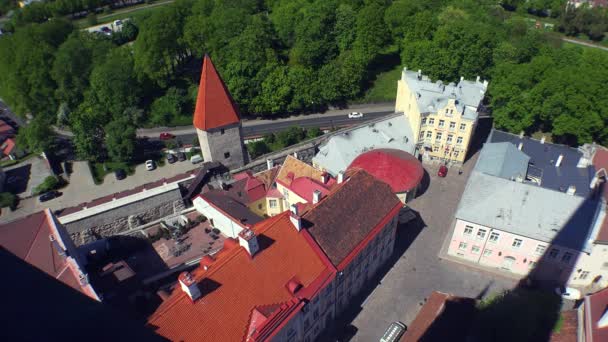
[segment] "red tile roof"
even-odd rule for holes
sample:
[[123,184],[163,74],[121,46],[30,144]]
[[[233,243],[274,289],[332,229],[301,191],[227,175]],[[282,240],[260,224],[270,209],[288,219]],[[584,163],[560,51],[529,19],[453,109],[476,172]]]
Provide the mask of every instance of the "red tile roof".
[[178,286],[168,300],[163,303],[149,320],[149,324],[157,328],[156,332],[170,340],[191,341],[244,341],[251,325],[269,316],[277,315],[286,319],[293,306],[294,295],[288,291],[286,284],[295,277],[305,288],[326,273],[326,266],[306,240],[292,225],[287,212],[258,223],[252,229],[258,237],[260,249],[252,258],[242,247],[238,246],[222,250],[217,256],[215,262],[206,269],[200,267],[193,271],[193,277],[202,289],[203,295],[193,303],[190,299]]
[[[593,158],[593,164],[597,170],[603,168],[608,170],[608,150],[602,147],[598,147]],[[606,216],[598,233],[597,240],[602,241],[608,242],[608,216]],[[608,203],[608,179],[605,179],[601,186],[601,190],[604,198]]]
[[608,308],[608,289],[604,289],[596,293],[585,298],[585,327],[586,335],[592,337],[587,339],[588,341],[593,342],[608,341],[608,327],[599,328],[598,322],[602,317],[603,315],[607,314]]
[[69,238],[67,232],[60,233],[62,228],[56,221],[49,209],[44,210],[21,219],[0,226],[0,245],[18,257],[67,285],[95,299],[98,297],[88,284],[81,285],[79,278],[80,271],[77,263],[65,253],[65,248],[73,242],[64,240]]
[[245,172],[234,175],[235,179],[243,182],[243,189],[247,196],[248,203],[254,202],[264,197],[266,192],[266,187],[264,183],[249,172]]
[[1,149],[3,154],[7,156],[10,155],[15,147],[15,143],[13,139],[12,138],[8,138],[0,145],[0,149]]
[[[320,191],[323,197],[327,196],[330,192],[330,184],[323,184],[312,179],[307,177],[300,177],[293,180],[288,188],[302,198],[309,202],[313,202],[313,192],[316,190]],[[336,184],[332,179],[331,185]]]
[[210,58],[206,55],[204,59],[200,82],[195,109],[193,125],[197,128],[203,130],[208,130],[221,127],[240,122],[240,119],[237,108],[229,92],[213,64]]
[[360,155],[350,164],[349,168],[361,168],[380,180],[390,185],[395,193],[400,193],[409,191],[417,187],[421,181],[424,174],[424,170],[420,162],[411,154],[401,150],[388,149],[377,149],[369,151]]
[[342,185],[338,185],[332,193],[307,212],[302,215],[303,224],[331,261],[333,265],[340,270],[347,266],[350,261],[378,231],[384,225],[399,212],[402,204],[387,184],[378,180],[363,170],[357,170]]

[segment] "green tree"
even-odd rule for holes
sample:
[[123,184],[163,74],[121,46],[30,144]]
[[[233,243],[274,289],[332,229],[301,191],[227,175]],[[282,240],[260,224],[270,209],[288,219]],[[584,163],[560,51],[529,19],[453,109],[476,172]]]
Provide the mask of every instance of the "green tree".
[[122,162],[131,161],[134,155],[136,141],[136,129],[129,118],[123,118],[119,119],[115,119],[105,126],[105,143],[110,159],[114,161]]
[[20,127],[17,139],[17,144],[24,147],[31,152],[38,153],[46,151],[49,151],[53,144],[55,135],[48,122],[43,117],[35,117],[27,126]]
[[252,160],[271,151],[265,141],[261,140],[262,141],[257,141],[251,142],[247,144],[247,149]]
[[390,41],[390,33],[384,21],[384,16],[385,8],[376,2],[371,2],[358,12],[356,19],[356,39],[353,47],[369,62],[374,59]]
[[335,2],[323,0],[318,0],[309,4],[303,11],[303,15],[300,21],[295,24],[295,41],[290,53],[290,62],[309,67],[319,66],[332,59],[337,54],[337,47],[335,43],[334,31],[336,7]]
[[168,89],[165,95],[155,100],[152,105],[151,108],[150,122],[155,123],[153,124],[164,126],[168,125],[176,118],[182,115],[183,107],[185,100],[184,92],[174,87]]

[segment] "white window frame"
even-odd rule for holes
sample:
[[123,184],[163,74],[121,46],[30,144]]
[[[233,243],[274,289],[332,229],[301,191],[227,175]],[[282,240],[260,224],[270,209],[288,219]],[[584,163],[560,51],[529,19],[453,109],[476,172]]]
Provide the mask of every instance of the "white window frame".
[[580,280],[584,280],[587,279],[590,273],[589,271],[582,271],[579,277]]
[[456,122],[452,121],[450,121],[449,128],[451,130],[455,130]]
[[438,127],[445,127],[445,120],[441,119],[440,119],[438,123]]
[[468,244],[464,242],[460,242],[458,249],[461,250],[466,250],[468,246]]
[[484,257],[488,257],[492,255],[492,250],[488,249],[484,249],[483,255]]
[[441,132],[437,132],[436,134],[435,141],[441,141],[442,137],[442,133]]
[[459,127],[460,132],[461,131],[465,131],[466,129],[466,125],[465,123],[461,123]]
[[[463,233],[464,236],[471,236],[473,232],[473,229],[475,229],[471,226],[467,225],[464,230]],[[467,232],[467,230],[470,230],[470,232]]]
[[511,247],[515,249],[519,249],[523,245],[523,241],[522,239],[514,238],[513,242]]
[[546,250],[546,248],[547,246],[539,244],[540,245],[537,245],[535,250],[535,254],[540,255],[542,255]]
[[447,143],[451,143],[453,139],[453,135],[452,134],[448,134],[446,140]]
[[483,229],[479,229],[477,232],[476,237],[477,239],[482,240],[484,239],[487,233],[487,230]]
[[277,208],[278,204],[277,200],[275,199],[270,199],[269,202],[269,208]]
[[480,254],[481,250],[482,249],[478,246],[474,245],[471,250],[472,254]]
[[432,139],[432,131],[426,131],[426,138],[431,139]]
[[[500,234],[496,232],[492,232],[491,231],[490,236],[488,240],[493,243],[497,243],[500,237]],[[493,239],[493,236],[497,237]]]
[[459,136],[458,136],[456,140],[456,144],[462,144],[463,142],[463,137]]

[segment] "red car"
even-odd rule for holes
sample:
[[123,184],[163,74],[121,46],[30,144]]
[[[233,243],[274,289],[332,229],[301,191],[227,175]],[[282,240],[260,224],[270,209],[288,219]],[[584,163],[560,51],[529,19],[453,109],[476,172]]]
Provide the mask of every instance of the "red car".
[[440,177],[446,177],[448,170],[447,166],[443,165],[441,165],[438,171],[437,175]]
[[160,133],[160,137],[159,135],[160,140],[170,140],[176,137],[172,134],[165,132],[162,133]]

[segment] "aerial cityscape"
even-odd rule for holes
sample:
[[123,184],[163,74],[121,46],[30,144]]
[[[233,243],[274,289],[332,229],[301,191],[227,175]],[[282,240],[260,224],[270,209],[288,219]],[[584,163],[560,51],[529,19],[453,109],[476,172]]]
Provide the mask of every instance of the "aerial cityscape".
[[506,341],[608,342],[608,35],[608,1],[593,0],[93,0],[0,0],[0,264],[4,272],[1,341],[343,341],[460,341],[465,342]]

